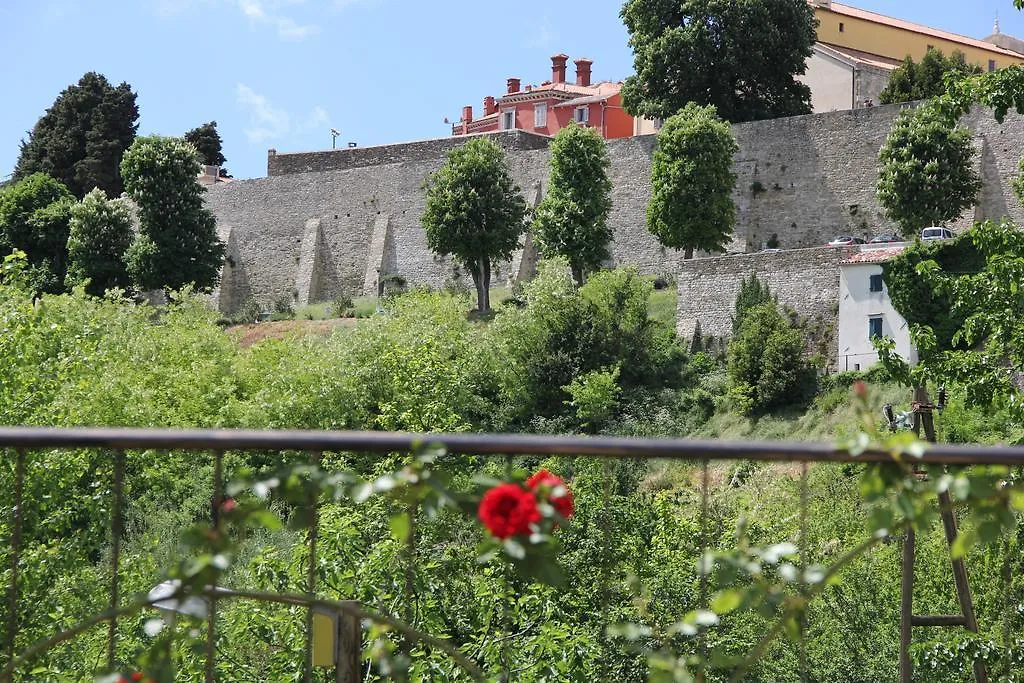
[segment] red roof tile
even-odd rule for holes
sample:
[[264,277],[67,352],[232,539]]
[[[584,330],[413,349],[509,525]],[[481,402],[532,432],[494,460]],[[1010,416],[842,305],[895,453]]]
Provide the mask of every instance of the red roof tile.
[[904,245],[894,247],[872,248],[863,249],[859,252],[852,255],[847,259],[841,262],[843,264],[864,264],[881,263],[892,259],[899,255],[907,247]]

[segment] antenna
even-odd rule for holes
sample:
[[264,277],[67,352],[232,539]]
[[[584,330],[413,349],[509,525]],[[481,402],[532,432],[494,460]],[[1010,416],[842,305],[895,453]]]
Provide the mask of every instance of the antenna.
[[336,148],[336,140],[340,133],[339,131],[334,128],[330,128],[330,132],[332,136],[332,149]]

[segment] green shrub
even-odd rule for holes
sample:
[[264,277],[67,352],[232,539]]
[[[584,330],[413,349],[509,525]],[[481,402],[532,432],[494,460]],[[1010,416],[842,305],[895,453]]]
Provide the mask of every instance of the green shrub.
[[774,303],[762,303],[746,311],[737,333],[728,344],[728,371],[730,382],[730,394],[741,412],[751,414],[765,412],[773,408],[796,403],[803,399],[813,387],[807,365],[803,358],[804,342],[802,334],[779,311]]

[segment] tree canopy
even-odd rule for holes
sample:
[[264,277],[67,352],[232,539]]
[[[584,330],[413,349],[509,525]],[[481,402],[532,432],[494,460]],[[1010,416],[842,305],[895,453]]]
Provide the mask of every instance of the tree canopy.
[[62,292],[67,264],[67,243],[71,208],[75,200],[66,186],[44,173],[35,173],[0,191],[0,248],[5,255],[18,248],[26,254],[28,266],[27,278],[31,287],[37,292]]
[[975,152],[972,146],[970,133],[937,104],[927,104],[913,110],[902,112],[896,121],[880,152],[881,167],[876,189],[878,198],[888,217],[898,224],[904,237],[913,238],[925,227],[942,224],[957,217],[974,204],[982,183],[971,162]]
[[176,289],[191,284],[200,290],[209,290],[218,282],[226,248],[217,235],[215,218],[203,202],[202,194],[205,190],[196,180],[200,165],[195,148],[182,139],[150,136],[137,139],[125,154],[121,166],[126,191],[137,205],[141,231],[126,256],[128,271],[134,283],[144,290],[163,288]]
[[804,72],[816,38],[814,13],[807,0],[628,0],[621,11],[634,55],[635,75],[627,78],[622,90],[625,109],[634,116],[666,119],[691,102],[715,106],[726,121],[738,122],[810,113],[810,88],[794,78]]
[[793,326],[781,313],[774,302],[765,302],[746,310],[736,333],[728,344],[728,371],[730,382],[730,393],[744,413],[762,412],[778,406],[794,404],[808,389],[807,364],[803,361],[804,341],[801,331]]
[[195,147],[199,153],[201,163],[205,165],[223,167],[227,161],[222,152],[222,141],[217,129],[217,121],[211,121],[189,131],[185,133],[184,139]]
[[426,234],[428,247],[438,255],[450,255],[471,273],[476,287],[480,312],[489,310],[489,288],[492,265],[510,259],[525,229],[526,204],[507,167],[501,148],[490,139],[479,137],[449,151],[444,166],[429,177],[426,189],[426,206],[422,219]]
[[923,100],[939,96],[946,92],[946,77],[955,78],[983,73],[978,65],[968,63],[963,53],[955,50],[948,58],[937,48],[929,48],[920,63],[915,63],[913,59],[908,55],[901,66],[894,70],[886,87],[879,95],[879,103],[886,104]]
[[611,194],[612,184],[607,173],[609,162],[605,142],[594,129],[571,124],[559,131],[551,145],[551,170],[548,191],[535,212],[534,233],[539,248],[544,257],[563,256],[569,261],[576,284],[582,284],[585,273],[599,268],[609,256],[609,247],[613,234],[607,220],[611,207]]
[[130,284],[125,262],[125,255],[134,240],[131,211],[126,202],[120,199],[109,200],[102,189],[96,188],[71,208],[70,230],[67,244],[69,264],[66,279],[69,287],[87,282],[86,292],[100,297],[110,288],[127,288]]
[[103,75],[89,71],[77,83],[65,89],[35,125],[27,142],[22,143],[14,175],[15,179],[23,179],[36,172],[45,172],[63,184],[77,197],[82,197],[96,186],[113,196],[119,196],[123,189],[119,168],[122,155],[135,138],[139,113],[135,94],[128,83],[124,82],[117,86],[111,85]]
[[731,196],[737,179],[732,169],[733,157],[738,148],[729,125],[718,118],[714,107],[702,107],[690,102],[681,112],[667,120],[660,131],[652,165],[652,195],[647,211],[647,229],[666,247],[685,250],[685,258],[692,258],[694,249],[721,251],[731,238],[736,212]]

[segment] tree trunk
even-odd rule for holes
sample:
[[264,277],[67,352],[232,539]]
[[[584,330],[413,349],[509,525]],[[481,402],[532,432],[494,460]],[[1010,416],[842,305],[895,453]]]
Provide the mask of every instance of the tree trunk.
[[489,297],[490,271],[490,264],[488,258],[483,258],[478,261],[478,268],[482,274],[479,292],[479,311],[486,312],[490,310]]
[[571,264],[572,276],[578,288],[584,284],[584,271],[583,267],[576,264]]
[[693,254],[694,250],[693,247],[686,247],[684,253],[684,259],[688,260],[693,258]]

